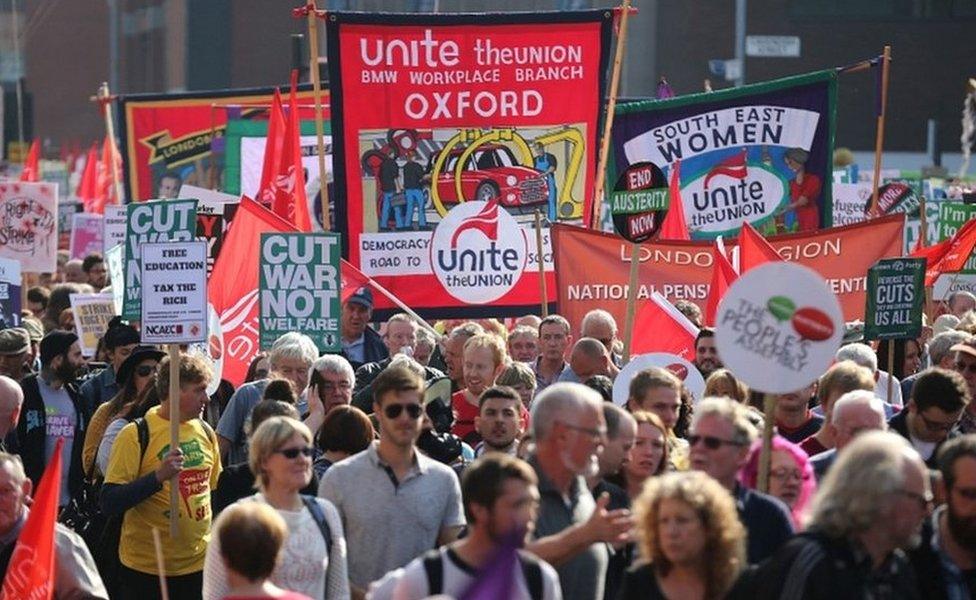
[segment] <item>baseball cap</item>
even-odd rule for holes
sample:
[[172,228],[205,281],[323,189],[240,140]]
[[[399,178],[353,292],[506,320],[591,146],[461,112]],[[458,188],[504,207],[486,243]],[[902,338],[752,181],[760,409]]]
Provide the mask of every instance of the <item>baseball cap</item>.
[[30,338],[27,330],[19,327],[5,329],[0,332],[0,355],[14,355],[23,353],[30,350]]
[[372,310],[373,306],[373,296],[371,290],[366,287],[359,287],[347,301],[349,303],[354,303],[362,305],[368,309]]

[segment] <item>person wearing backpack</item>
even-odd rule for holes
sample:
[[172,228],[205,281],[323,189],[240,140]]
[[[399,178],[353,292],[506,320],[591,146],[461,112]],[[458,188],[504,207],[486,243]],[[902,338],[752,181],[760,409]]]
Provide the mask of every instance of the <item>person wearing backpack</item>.
[[[236,503],[260,502],[272,506],[287,523],[288,534],[281,552],[281,559],[271,574],[270,581],[279,588],[303,594],[315,599],[348,600],[350,595],[347,567],[346,547],[340,515],[332,502],[300,493],[312,478],[312,434],[306,425],[291,417],[275,416],[263,421],[252,434],[249,445],[249,464],[257,479],[258,493]],[[203,600],[220,600],[231,590],[227,564],[221,549],[219,538],[214,538],[207,550],[203,581]]]
[[488,453],[475,461],[465,470],[461,485],[468,530],[467,535],[454,543],[428,552],[414,560],[404,568],[395,570],[373,585],[367,598],[374,600],[417,600],[441,594],[454,598],[464,597],[499,553],[517,548],[517,570],[512,580],[512,587],[503,597],[514,600],[560,600],[562,596],[558,575],[552,566],[521,548],[534,528],[539,500],[538,480],[531,466],[520,459],[500,453]]
[[[216,484],[221,468],[219,449],[215,432],[201,417],[208,401],[207,386],[213,375],[208,363],[197,354],[182,355],[178,369],[180,392],[177,398],[169,398],[170,360],[160,361],[155,388],[161,403],[144,414],[144,426],[148,433],[148,442],[144,447],[140,440],[138,421],[122,427],[113,445],[101,493],[101,507],[106,516],[124,514],[119,545],[120,572],[119,579],[120,600],[149,600],[160,598],[159,573],[152,533],[153,528],[159,530],[169,596],[175,598],[198,598],[201,592],[204,557],[211,534],[211,491]],[[170,418],[179,418],[179,448],[170,448]],[[179,506],[170,505],[170,481],[175,475],[178,479]],[[178,510],[176,539],[169,536],[169,514],[174,507]]]

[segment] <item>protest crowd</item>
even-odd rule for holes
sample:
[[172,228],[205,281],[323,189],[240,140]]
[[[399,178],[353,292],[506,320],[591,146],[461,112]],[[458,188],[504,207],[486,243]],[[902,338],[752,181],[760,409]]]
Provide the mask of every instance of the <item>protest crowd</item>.
[[[677,98],[663,78],[655,98],[630,101],[604,113],[611,43],[629,12],[593,10],[485,21],[484,15],[416,16],[403,34],[395,17],[337,11],[327,23],[330,82],[275,89],[142,97],[98,95],[108,126],[102,150],[62,152],[62,161],[42,160],[36,139],[19,164],[0,163],[0,599],[419,600],[424,598],[559,600],[713,599],[958,600],[976,597],[976,294],[976,262],[976,186],[964,176],[882,172],[880,140],[875,171],[859,171],[849,151],[834,148],[833,104],[840,74],[888,67],[889,56],[775,81]],[[531,20],[538,47],[505,47],[522,34],[492,35]],[[452,28],[473,22],[485,37],[461,42]],[[321,126],[312,145],[304,138],[324,120],[331,123],[328,164]],[[211,121],[195,134],[178,128],[192,116]],[[976,80],[965,104],[976,135]],[[485,87],[486,66],[512,90]],[[240,148],[257,140],[262,145],[251,165]],[[417,76],[393,92],[399,67]],[[315,24],[315,2],[295,14]],[[112,109],[127,125],[116,141]]]

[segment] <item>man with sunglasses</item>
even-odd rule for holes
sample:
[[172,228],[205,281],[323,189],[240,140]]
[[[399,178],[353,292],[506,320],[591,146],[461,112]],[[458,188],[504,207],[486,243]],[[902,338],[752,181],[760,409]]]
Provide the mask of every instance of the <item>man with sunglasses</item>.
[[[976,338],[970,338],[969,340],[952,346],[950,350],[953,355],[953,368],[964,380],[969,391],[970,398],[976,397]],[[958,427],[962,433],[976,433],[976,405],[967,407],[960,420]]]
[[390,571],[402,567],[431,548],[453,541],[465,523],[458,480],[452,469],[418,452],[416,442],[422,429],[424,379],[406,367],[395,364],[381,372],[372,383],[373,410],[379,425],[380,438],[365,451],[333,465],[322,478],[318,495],[331,501],[341,513],[347,542],[349,574],[354,593],[362,593],[368,585]]
[[789,509],[781,501],[768,495],[744,487],[738,482],[737,474],[746,461],[750,446],[757,436],[757,432],[750,421],[745,407],[726,397],[718,398],[705,398],[697,405],[689,436],[691,469],[704,472],[724,486],[735,498],[741,522],[748,532],[747,559],[751,565],[768,558],[794,534]]
[[959,432],[956,426],[970,401],[970,393],[965,381],[958,373],[938,368],[932,368],[922,373],[914,385],[907,407],[889,420],[888,424],[890,429],[908,440],[926,463],[929,468],[937,469],[937,457],[939,449],[946,440],[958,436]]

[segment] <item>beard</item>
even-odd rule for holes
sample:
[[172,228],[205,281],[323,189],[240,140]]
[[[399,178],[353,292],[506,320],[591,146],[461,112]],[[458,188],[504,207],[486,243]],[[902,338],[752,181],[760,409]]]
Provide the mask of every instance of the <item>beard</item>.
[[951,503],[947,507],[947,523],[954,540],[961,546],[971,552],[976,551],[976,517],[963,517],[954,513]]
[[564,451],[561,455],[563,465],[574,474],[583,476],[585,478],[592,478],[599,474],[599,461],[597,455],[591,454],[586,462],[581,465],[574,462],[569,452]]
[[80,370],[79,368],[74,366],[65,359],[54,371],[55,376],[62,382],[73,382],[77,377]]

